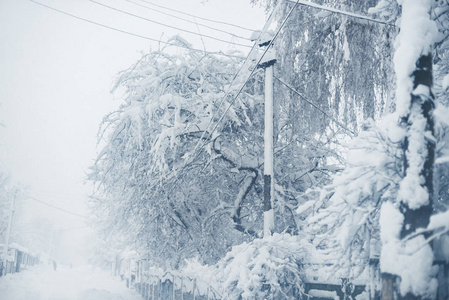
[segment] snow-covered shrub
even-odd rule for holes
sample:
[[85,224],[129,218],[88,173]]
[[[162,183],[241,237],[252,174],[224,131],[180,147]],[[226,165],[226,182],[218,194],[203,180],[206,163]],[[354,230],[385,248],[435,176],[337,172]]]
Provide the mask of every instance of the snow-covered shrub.
[[278,234],[260,239],[256,239],[249,243],[245,243],[233,247],[231,251],[216,265],[217,279],[220,285],[221,296],[226,299],[300,299],[303,292],[303,282],[301,276],[300,264],[305,260],[308,255],[308,251],[301,242],[299,237],[285,233],[283,234]]
[[334,177],[332,183],[321,190],[321,196],[306,203],[297,209],[298,214],[309,213],[305,221],[308,225],[307,231],[314,245],[328,255],[328,260],[333,264],[338,276],[346,278],[356,278],[363,272],[369,261],[370,253],[375,247],[370,247],[370,242],[374,246],[379,243],[379,227],[378,223],[380,203],[396,195],[401,177],[401,163],[400,142],[403,132],[395,126],[398,117],[392,114],[377,125],[371,120],[366,122],[358,136],[348,144],[347,160],[345,169]]
[[205,265],[201,263],[198,257],[194,258],[185,260],[185,265],[180,269],[180,273],[185,279],[185,290],[191,292],[192,292],[195,287],[195,294],[205,295],[209,295],[213,299],[217,298],[221,299],[221,295],[219,292],[221,283],[217,279],[216,275],[217,271],[217,265]]
[[[398,114],[390,114],[377,124],[372,121],[366,122],[358,136],[348,144],[347,160],[345,169],[334,177],[332,183],[321,190],[320,198],[310,200],[301,206],[296,211],[300,216],[304,216],[308,234],[314,245],[324,253],[328,255],[328,259],[339,276],[347,278],[356,278],[365,271],[370,258],[379,257],[380,253],[379,216],[382,203],[396,200],[403,175],[403,162],[402,141],[405,131],[397,126]],[[437,150],[436,154],[440,186],[446,186],[445,172],[448,153],[448,138],[447,131],[449,127],[447,121],[448,109],[439,104],[435,111]],[[438,192],[438,199],[435,204],[435,211],[445,211],[448,203],[447,194],[442,187]]]

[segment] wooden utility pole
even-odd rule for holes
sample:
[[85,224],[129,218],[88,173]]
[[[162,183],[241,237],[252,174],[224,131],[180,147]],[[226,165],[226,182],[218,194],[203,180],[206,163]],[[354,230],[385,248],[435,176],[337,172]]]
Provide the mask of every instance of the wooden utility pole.
[[17,190],[16,188],[14,195],[13,200],[12,198],[11,208],[8,225],[7,230],[6,239],[4,247],[3,260],[3,265],[2,276],[5,275],[6,275],[6,266],[8,253],[10,237],[11,233],[12,222],[15,208],[15,203],[17,194]]

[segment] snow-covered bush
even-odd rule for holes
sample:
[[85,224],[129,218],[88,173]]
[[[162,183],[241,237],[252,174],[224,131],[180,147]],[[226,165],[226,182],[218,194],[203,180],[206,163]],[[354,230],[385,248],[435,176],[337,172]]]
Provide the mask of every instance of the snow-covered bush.
[[[333,263],[333,270],[337,272],[339,276],[347,278],[355,278],[364,272],[370,258],[379,257],[381,244],[379,219],[382,202],[393,202],[397,197],[401,182],[404,176],[403,169],[403,162],[402,141],[405,131],[397,125],[398,114],[390,114],[377,124],[372,121],[366,122],[358,136],[348,144],[347,161],[345,169],[340,173],[334,176],[332,183],[321,190],[321,196],[317,199],[311,199],[297,209],[297,213],[304,216],[308,234],[314,245],[324,253],[328,255],[328,260]],[[448,109],[441,105],[437,105],[435,112],[437,148],[436,156],[439,178],[442,188],[438,189],[437,200],[435,207],[435,212],[447,210],[448,204],[447,192],[444,188],[447,184],[446,174],[449,149],[448,134],[449,125],[447,119]]]
[[308,254],[307,248],[301,241],[299,237],[285,233],[283,234],[278,234],[260,239],[256,239],[249,243],[245,243],[233,247],[231,251],[227,253],[226,257],[219,262],[216,267],[216,277],[220,284],[221,296],[226,299],[299,299],[304,291],[300,265],[307,258]]
[[347,160],[345,169],[333,178],[333,182],[321,190],[321,194],[318,200],[310,200],[296,211],[301,214],[309,213],[305,222],[309,224],[307,229],[314,244],[318,248],[329,254],[330,258],[335,264],[340,276],[347,278],[354,278],[362,273],[369,260],[370,242],[377,243],[379,226],[378,222],[380,203],[391,197],[395,197],[401,177],[401,159],[399,150],[402,133],[394,124],[397,119],[394,114],[383,120],[378,126],[371,120],[366,122],[358,136],[348,144]]

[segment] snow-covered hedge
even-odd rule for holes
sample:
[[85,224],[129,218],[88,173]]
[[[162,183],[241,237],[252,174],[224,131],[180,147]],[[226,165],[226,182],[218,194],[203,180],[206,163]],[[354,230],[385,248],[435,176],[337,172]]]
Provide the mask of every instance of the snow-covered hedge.
[[235,246],[226,256],[215,265],[209,267],[200,265],[193,261],[189,261],[184,269],[184,273],[199,276],[204,282],[208,282],[220,294],[223,299],[272,299],[298,299],[304,291],[302,276],[300,265],[309,254],[300,237],[284,233],[271,236]]

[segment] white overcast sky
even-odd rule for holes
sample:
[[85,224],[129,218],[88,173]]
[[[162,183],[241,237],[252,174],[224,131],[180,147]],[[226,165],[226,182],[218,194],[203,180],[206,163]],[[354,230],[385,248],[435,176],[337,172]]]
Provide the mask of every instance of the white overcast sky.
[[[96,134],[103,116],[120,105],[119,95],[113,96],[109,93],[115,74],[126,68],[139,59],[142,53],[158,47],[157,43],[120,33],[78,20],[43,7],[28,0],[0,0],[0,122],[5,126],[0,128],[0,164],[11,172],[14,180],[29,186],[33,197],[74,212],[85,214],[86,193],[90,190],[84,185],[85,175],[97,152],[96,143]],[[175,34],[179,34],[199,48],[226,51],[233,47],[228,44],[216,42],[205,38],[201,41],[197,37],[116,12],[87,0],[35,0],[47,5],[96,22],[151,38],[164,40]],[[148,0],[148,1],[200,16],[232,23],[255,29],[262,29],[265,19],[264,11],[259,7],[252,7],[249,0]],[[216,36],[223,39],[237,41],[228,36],[145,9],[125,0],[95,0],[109,5],[153,20],[170,24],[188,30]],[[33,208],[37,214],[41,213],[61,223],[67,220],[76,223],[76,218],[36,203]],[[205,22],[197,18],[197,22],[249,37],[250,33],[223,25]],[[137,3],[151,7],[140,0],[131,0]],[[176,14],[159,8],[153,8]],[[184,18],[193,18],[177,14]]]

